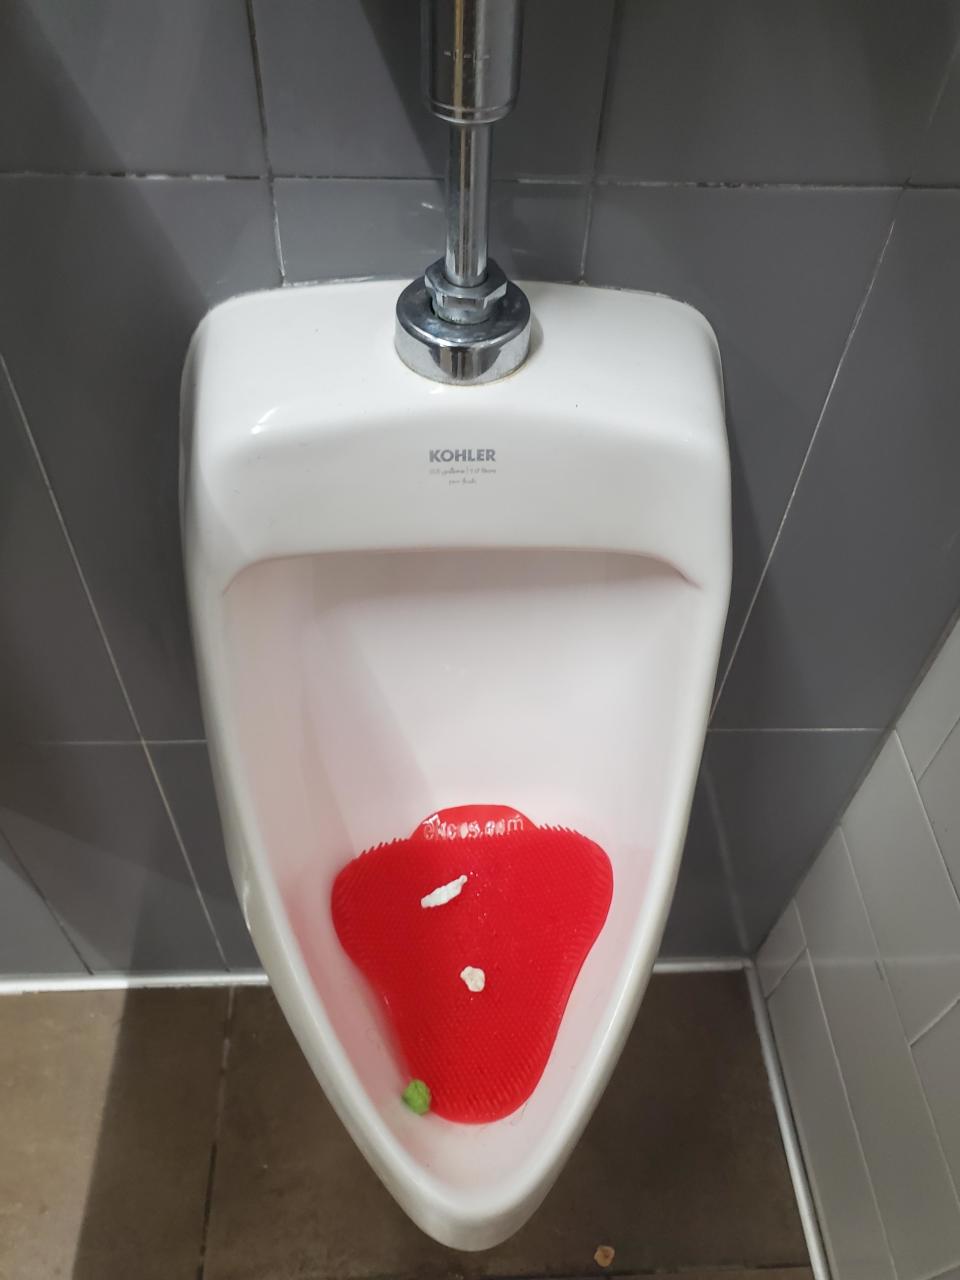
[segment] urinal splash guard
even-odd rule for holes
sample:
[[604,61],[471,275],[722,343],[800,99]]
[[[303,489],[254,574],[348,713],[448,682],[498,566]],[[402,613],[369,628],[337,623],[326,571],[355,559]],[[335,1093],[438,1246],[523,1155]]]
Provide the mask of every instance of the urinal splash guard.
[[566,829],[537,825],[516,810],[501,806],[476,805],[440,810],[422,822],[411,836],[367,850],[344,867],[335,880],[331,901],[333,920],[341,945],[383,1001],[396,1038],[396,1050],[410,1076],[425,1082],[431,1092],[431,1111],[442,1119],[475,1124],[503,1119],[521,1107],[531,1095],[546,1067],[568,1000],[582,966],[605,921],[612,897],[613,873],[607,854],[587,837]]

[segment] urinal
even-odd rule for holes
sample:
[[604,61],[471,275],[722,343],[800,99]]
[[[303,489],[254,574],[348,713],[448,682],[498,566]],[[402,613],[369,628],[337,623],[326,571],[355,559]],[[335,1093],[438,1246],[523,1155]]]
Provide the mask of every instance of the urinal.
[[[221,304],[202,321],[188,353],[181,398],[184,560],[205,720],[232,873],[247,922],[274,991],[312,1069],[362,1152],[407,1213],[439,1242],[470,1250],[502,1241],[536,1209],[571,1151],[614,1067],[650,975],[673,893],[710,703],[730,583],[729,475],[718,348],[708,323],[690,307],[657,295],[551,284],[507,285],[463,227],[463,199],[444,261],[398,295],[399,281],[347,282],[254,294]],[[607,853],[614,877],[608,915],[573,984],[544,1072],[523,1106],[494,1123],[464,1124],[413,1112],[401,1099],[410,1078],[384,1004],[339,943],[330,908],[335,877],[363,851],[414,832],[426,817],[471,804],[505,806],[536,824],[575,829]],[[464,158],[489,121],[454,122],[457,174]],[[440,41],[447,48],[501,37],[483,24]]]

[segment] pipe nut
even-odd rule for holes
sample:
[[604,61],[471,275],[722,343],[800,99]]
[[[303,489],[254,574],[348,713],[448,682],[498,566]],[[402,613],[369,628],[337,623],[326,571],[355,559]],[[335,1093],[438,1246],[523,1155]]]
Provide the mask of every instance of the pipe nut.
[[492,259],[488,260],[486,276],[477,286],[457,285],[446,276],[444,259],[438,259],[427,268],[424,274],[424,284],[435,312],[442,319],[452,323],[468,325],[480,323],[490,318],[507,293],[507,279],[504,272]]

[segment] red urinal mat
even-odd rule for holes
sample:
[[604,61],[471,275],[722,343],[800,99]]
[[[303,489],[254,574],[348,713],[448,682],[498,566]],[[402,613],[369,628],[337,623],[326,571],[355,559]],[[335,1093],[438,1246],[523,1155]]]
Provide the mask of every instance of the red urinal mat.
[[[584,836],[566,829],[539,827],[514,810],[499,806],[464,806],[440,811],[424,821],[411,836],[364,852],[339,872],[332,891],[331,914],[341,945],[385,1003],[408,1073],[429,1085],[432,1112],[454,1122],[483,1123],[509,1116],[530,1097],[544,1070],[575,980],[606,918],[612,896],[613,872],[605,851]],[[422,906],[421,899],[451,884],[457,892],[441,905]],[[465,968],[483,971],[484,989],[472,991],[460,975]]]

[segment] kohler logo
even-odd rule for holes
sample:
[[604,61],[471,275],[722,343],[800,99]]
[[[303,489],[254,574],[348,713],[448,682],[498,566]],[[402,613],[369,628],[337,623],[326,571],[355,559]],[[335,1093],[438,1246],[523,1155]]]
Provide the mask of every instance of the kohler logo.
[[462,462],[467,463],[495,462],[495,449],[446,449],[430,449],[429,454],[429,462],[434,463]]

